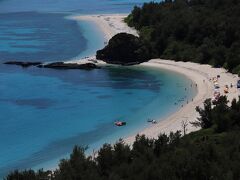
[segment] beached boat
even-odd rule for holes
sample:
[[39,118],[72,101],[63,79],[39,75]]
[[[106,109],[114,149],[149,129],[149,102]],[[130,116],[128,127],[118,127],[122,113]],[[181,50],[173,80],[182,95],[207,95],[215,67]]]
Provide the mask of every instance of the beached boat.
[[214,84],[214,88],[216,89],[220,88],[219,84],[216,82]]
[[240,88],[240,80],[238,80],[237,83],[237,88]]

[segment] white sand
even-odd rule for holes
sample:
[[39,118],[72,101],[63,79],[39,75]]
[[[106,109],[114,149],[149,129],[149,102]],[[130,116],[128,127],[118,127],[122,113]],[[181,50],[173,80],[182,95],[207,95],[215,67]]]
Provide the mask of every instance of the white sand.
[[[107,44],[110,39],[115,35],[119,33],[123,32],[135,35],[136,36],[138,36],[138,34],[136,30],[127,26],[125,22],[124,24],[124,18],[127,17],[127,14],[106,14],[102,15],[83,15],[69,16],[68,18],[79,21],[89,21],[95,23],[104,36],[104,40],[106,44]],[[91,54],[90,53],[89,57],[84,58],[80,59],[75,59],[64,63],[76,63],[81,64],[90,62],[94,62],[91,60],[95,60],[96,61],[95,63],[101,66],[106,64],[105,62],[97,60],[97,62],[96,59],[95,55]]]
[[127,17],[127,14],[105,14],[103,15],[90,15],[72,16],[71,18],[76,20],[87,21],[91,21],[95,23],[100,29],[103,33],[106,41],[107,42],[115,35],[119,33],[124,32],[138,36],[137,31],[132,28],[128,27],[124,22],[124,18]]
[[[236,83],[238,79],[237,75],[234,75],[230,73],[227,73],[225,69],[221,68],[213,68],[209,65],[201,65],[196,63],[184,62],[177,62],[166,60],[154,59],[139,66],[151,66],[166,69],[177,72],[183,74],[194,82],[194,84],[197,84],[197,88],[198,92],[194,99],[187,104],[186,104],[177,112],[173,114],[169,117],[163,120],[159,120],[159,122],[139,132],[139,134],[144,134],[148,137],[155,138],[161,133],[165,133],[167,134],[171,132],[175,132],[180,129],[183,133],[182,121],[188,121],[187,129],[187,133],[198,130],[198,128],[192,126],[189,122],[195,121],[199,115],[195,110],[196,106],[202,107],[205,99],[213,97],[214,88],[213,83],[209,78],[220,76],[218,82],[220,86],[220,91],[223,96],[224,94],[223,90],[226,85],[230,86],[231,82],[235,87],[229,89],[229,93],[225,95],[227,95],[229,102],[234,98],[238,98],[239,92],[236,87]],[[126,143],[131,143],[135,140],[135,135],[125,138]]]
[[[147,128],[143,130],[139,131],[139,134],[144,134],[148,137],[156,138],[160,133],[170,133],[171,131],[175,132],[178,130],[183,130],[182,125],[181,126],[183,120],[188,122],[187,129],[187,133],[197,130],[197,128],[193,127],[189,122],[195,121],[199,115],[195,110],[196,106],[202,106],[205,99],[213,97],[214,88],[213,86],[213,82],[209,81],[210,78],[215,77],[219,74],[221,76],[218,82],[220,86],[221,94],[224,94],[223,91],[224,86],[226,85],[230,86],[231,82],[235,87],[230,88],[230,92],[226,95],[230,101],[234,98],[238,98],[239,92],[236,88],[237,76],[226,72],[226,70],[221,68],[213,68],[208,65],[201,65],[196,63],[184,62],[176,62],[168,60],[153,59],[148,62],[142,64],[137,66],[150,66],[157,67],[180,73],[186,76],[194,82],[197,86],[198,92],[195,98],[187,104],[186,104],[177,112],[173,114],[169,117],[165,119],[158,120],[158,123],[151,125]],[[119,14],[110,14],[106,15],[94,15],[76,16],[72,18],[79,20],[85,20],[94,22],[101,30],[105,35],[106,42],[107,41],[116,34],[121,32],[125,32],[137,35],[136,30],[130,28],[124,23],[123,19],[127,15]],[[133,135],[124,139],[126,142],[131,144],[134,140],[136,134]],[[84,60],[73,61],[79,63],[83,63],[89,62],[89,59],[95,59],[95,57],[93,56]],[[97,64],[104,65],[105,63],[101,61],[97,61]]]

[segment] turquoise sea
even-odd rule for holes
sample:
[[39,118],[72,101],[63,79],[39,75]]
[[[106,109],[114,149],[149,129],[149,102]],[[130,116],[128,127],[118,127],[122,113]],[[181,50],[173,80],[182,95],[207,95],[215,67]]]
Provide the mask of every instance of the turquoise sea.
[[[87,153],[91,153],[93,149],[98,149],[104,142],[114,142],[120,138],[137,133],[141,129],[148,127],[150,125],[145,121],[149,118],[161,119],[176,111],[196,94],[196,90],[190,87],[191,81],[184,76],[173,72],[147,67],[107,67],[90,71],[78,70],[60,70],[29,68],[25,69],[14,66],[8,66],[1,63],[10,60],[33,61],[45,61],[69,60],[75,57],[92,55],[98,49],[103,47],[104,42],[101,32],[97,31],[95,25],[89,22],[76,22],[65,17],[75,14],[116,13],[128,13],[135,6],[147,1],[135,0],[90,0],[86,1],[80,0],[68,0],[64,1],[50,0],[1,0],[0,5],[0,143],[0,178],[15,169],[38,168],[44,168],[55,167],[59,159],[66,157],[71,151],[74,145],[89,146]],[[126,127],[114,127],[114,121],[119,119],[128,122]]]

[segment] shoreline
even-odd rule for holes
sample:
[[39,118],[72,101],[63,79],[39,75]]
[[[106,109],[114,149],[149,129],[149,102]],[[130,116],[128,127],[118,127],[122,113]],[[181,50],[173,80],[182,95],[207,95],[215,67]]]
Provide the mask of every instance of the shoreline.
[[[222,95],[226,95],[230,103],[234,98],[238,99],[239,94],[240,94],[235,85],[238,79],[237,75],[233,75],[222,68],[213,68],[209,65],[203,65],[195,63],[189,62],[176,62],[171,60],[153,59],[149,61],[144,63],[138,66],[146,66],[155,67],[172,71],[180,73],[184,75],[188,78],[192,80],[197,86],[197,93],[193,100],[185,105],[179,110],[168,117],[158,120],[158,123],[150,126],[138,132],[139,135],[145,135],[150,138],[156,138],[161,133],[169,134],[170,132],[183,131],[182,125],[182,121],[188,122],[187,129],[187,134],[191,132],[199,130],[200,128],[193,127],[189,122],[195,121],[199,116],[195,109],[198,106],[203,107],[203,103],[205,99],[213,97],[214,87],[213,82],[209,78],[220,76],[219,80],[218,82],[220,86],[220,91]],[[124,138],[124,141],[129,144],[131,144],[134,142],[136,134]],[[234,87],[230,89],[228,94],[224,94],[223,89],[225,85],[230,86],[231,82],[234,86]]]
[[136,30],[126,25],[125,21],[124,23],[124,18],[127,17],[128,14],[94,14],[92,15],[77,15],[71,16],[68,18],[78,21],[88,21],[92,22],[97,25],[102,33],[103,33],[105,42],[107,42],[115,35],[122,32],[133,34],[133,35],[138,36],[138,34]]
[[[226,70],[222,68],[213,68],[209,65],[201,65],[196,63],[186,62],[176,62],[171,60],[153,59],[149,61],[135,66],[140,68],[145,67],[152,67],[162,69],[179,73],[185,76],[193,82],[197,84],[197,92],[195,96],[191,102],[189,102],[179,109],[180,110],[175,111],[168,116],[160,119],[155,119],[157,122],[157,124],[150,124],[145,128],[136,128],[136,132],[135,130],[134,133],[129,132],[122,136],[125,143],[132,145],[135,140],[135,137],[137,134],[144,135],[149,138],[156,138],[160,133],[164,133],[168,134],[172,131],[175,132],[178,130],[182,130],[182,121],[184,120],[188,122],[187,133],[193,132],[198,130],[200,128],[193,127],[189,122],[195,121],[199,115],[195,110],[196,106],[202,107],[205,99],[212,97],[214,90],[214,86],[212,81],[209,81],[210,78],[220,75],[219,83],[221,91],[221,94],[224,94],[223,89],[226,84],[230,86],[231,82],[235,87],[228,89],[231,91],[227,94],[229,102],[234,98],[238,99],[238,97],[240,94],[236,87],[236,83],[239,78],[235,75],[226,72]],[[102,33],[106,33],[105,38],[108,40],[114,35],[119,32],[119,29],[116,29],[118,24],[123,24],[120,26],[124,26],[127,28],[120,28],[123,33],[125,29],[127,33],[129,28],[122,20],[126,15],[116,15],[117,19],[113,13],[109,15],[91,15],[78,16],[79,20],[83,20],[90,21],[96,24],[96,25]],[[100,66],[120,66],[116,65],[107,64],[102,61],[96,60],[95,56],[90,56],[90,57],[74,59],[75,60],[66,61],[63,63],[76,63],[81,64],[90,62]],[[59,158],[56,158],[57,164],[55,164],[55,160],[50,162],[47,166],[43,165],[44,169],[54,170],[58,168]],[[116,139],[108,143],[114,144],[118,140]],[[112,22],[115,26],[109,26]],[[103,21],[106,25],[105,28]],[[108,21],[108,16],[110,20]]]
[[[140,135],[144,134],[150,138],[156,138],[160,133],[164,133],[168,134],[172,131],[175,132],[178,130],[182,130],[182,126],[181,124],[183,120],[188,123],[187,128],[187,133],[188,133],[201,129],[191,126],[189,122],[195,121],[199,116],[195,109],[198,106],[202,107],[204,101],[208,98],[212,98],[214,90],[213,83],[209,79],[220,75],[219,84],[221,88],[221,94],[223,94],[223,87],[226,85],[230,86],[230,84],[236,85],[238,78],[237,76],[227,72],[224,68],[213,68],[209,65],[203,65],[195,63],[187,62],[177,62],[170,60],[153,59],[149,61],[135,66],[146,66],[155,67],[172,71],[180,73],[188,78],[194,82],[197,86],[197,93],[193,100],[184,106],[179,110],[168,117],[158,120],[157,119],[158,123],[150,126],[138,132]],[[104,35],[104,39],[108,42],[111,37],[118,33],[123,32],[132,34],[137,36],[138,35],[136,30],[129,27],[123,20],[128,14],[105,14],[103,15],[80,15],[72,16],[71,18],[78,21],[90,21],[96,24],[100,29]],[[230,93],[226,94],[230,103],[234,98],[238,99],[239,92],[237,91],[236,87],[230,89]],[[72,61],[70,62],[81,63],[85,63],[92,59],[96,59],[95,56],[87,57],[86,58]],[[134,142],[136,134],[131,135],[124,138],[123,139],[126,143],[131,144]],[[97,60],[95,64],[104,66],[106,63]]]

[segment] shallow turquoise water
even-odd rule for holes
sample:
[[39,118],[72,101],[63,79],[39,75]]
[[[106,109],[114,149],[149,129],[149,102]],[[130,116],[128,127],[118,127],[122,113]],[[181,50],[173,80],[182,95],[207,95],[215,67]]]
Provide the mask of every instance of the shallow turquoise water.
[[[103,39],[101,34],[91,22],[78,22],[65,18],[73,13],[92,13],[129,12],[133,5],[142,3],[144,1],[103,1],[91,0],[92,4],[88,2],[71,0],[67,1],[56,1],[6,0],[0,2],[0,17],[0,129],[0,177],[5,176],[10,170],[17,169],[48,167],[55,166],[59,158],[66,157],[75,144],[89,146],[88,154],[105,142],[115,142],[118,138],[134,134],[140,129],[147,127],[147,118],[163,118],[175,111],[183,104],[194,96],[196,90],[190,88],[191,81],[180,75],[172,72],[146,67],[123,67],[119,68],[109,67],[90,71],[74,70],[68,70],[64,71],[33,68],[23,69],[19,67],[3,65],[2,61],[11,60],[52,61],[73,59],[90,55],[103,46]],[[115,127],[113,122],[119,119],[127,121],[127,126],[121,128]]]
[[[101,144],[105,142],[113,142],[119,138],[135,133],[140,129],[149,126],[146,122],[147,118],[162,118],[175,111],[190,98],[194,96],[195,90],[190,88],[191,81],[187,79],[183,76],[172,72],[150,68],[141,68],[137,67],[125,68],[107,68],[90,71],[68,70],[69,71],[47,70],[37,69],[33,68],[24,70],[16,67],[11,71],[0,73],[0,90],[1,94],[0,103],[1,123],[0,130],[1,134],[0,138],[1,144],[0,143],[1,154],[5,155],[0,157],[0,172],[5,173],[11,169],[20,168],[28,168],[46,164],[62,157],[69,153],[75,144],[86,146],[87,144],[90,150],[95,149]],[[127,126],[122,128],[115,127],[113,122],[119,118],[127,122]],[[176,101],[179,105],[173,105]],[[185,87],[190,87],[186,90],[185,91]]]

